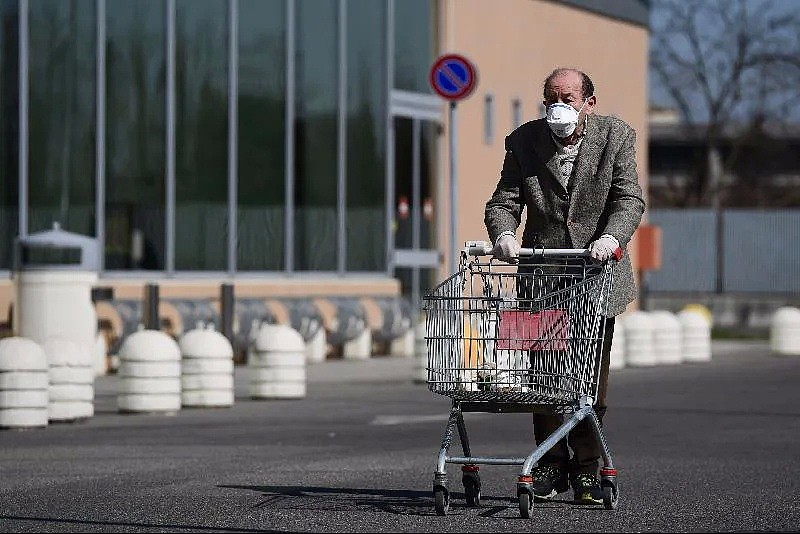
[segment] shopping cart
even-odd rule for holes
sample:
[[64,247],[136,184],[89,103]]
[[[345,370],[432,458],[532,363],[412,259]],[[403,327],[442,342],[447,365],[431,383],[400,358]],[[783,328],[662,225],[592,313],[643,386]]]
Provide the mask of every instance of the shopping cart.
[[[533,505],[532,468],[544,454],[583,419],[588,419],[601,445],[604,466],[600,470],[605,509],[617,508],[618,491],[612,459],[593,407],[596,398],[604,332],[603,321],[606,315],[614,265],[622,257],[620,248],[612,259],[601,263],[590,258],[588,249],[521,249],[519,265],[513,266],[489,258],[490,243],[470,240],[462,251],[458,270],[424,296],[423,307],[426,313],[427,378],[428,390],[452,398],[452,406],[439,453],[433,484],[435,507],[438,514],[446,515],[451,501],[445,464],[462,464],[462,479],[467,506],[479,506],[481,494],[479,465],[522,465],[516,485],[521,516],[529,519]],[[472,456],[463,412],[520,413],[542,412],[568,415],[560,427],[526,457],[512,458]],[[455,428],[458,432],[464,456],[448,455]]]

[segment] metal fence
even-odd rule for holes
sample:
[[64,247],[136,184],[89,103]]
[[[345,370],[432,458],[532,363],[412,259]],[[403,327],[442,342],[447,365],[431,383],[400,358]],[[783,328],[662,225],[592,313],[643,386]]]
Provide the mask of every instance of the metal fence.
[[718,246],[715,238],[716,218],[712,209],[655,209],[649,211],[649,223],[662,228],[662,264],[659,270],[650,272],[647,279],[649,292],[714,292],[716,283],[716,259],[718,251],[723,255],[722,290],[727,293],[745,293],[800,294],[800,209],[769,210],[727,209],[722,211],[722,241]]

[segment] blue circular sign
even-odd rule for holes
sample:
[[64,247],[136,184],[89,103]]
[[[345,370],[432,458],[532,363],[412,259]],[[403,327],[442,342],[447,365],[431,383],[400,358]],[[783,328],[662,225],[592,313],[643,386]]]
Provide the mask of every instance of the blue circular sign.
[[447,54],[437,58],[430,70],[429,79],[431,86],[438,95],[449,100],[460,100],[470,95],[477,85],[477,72],[473,64],[464,56],[457,54]]

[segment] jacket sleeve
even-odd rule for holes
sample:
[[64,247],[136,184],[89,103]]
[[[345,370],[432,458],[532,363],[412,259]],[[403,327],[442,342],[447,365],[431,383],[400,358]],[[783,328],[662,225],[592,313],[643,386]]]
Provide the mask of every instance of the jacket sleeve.
[[645,207],[642,191],[638,181],[635,157],[635,131],[630,127],[614,160],[611,185],[608,197],[606,209],[609,214],[606,227],[601,233],[610,234],[616,238],[622,248],[626,248],[641,220]]
[[515,233],[520,224],[523,205],[521,197],[521,171],[519,163],[510,146],[508,138],[505,140],[506,152],[500,177],[493,194],[486,204],[484,221],[491,242],[495,243],[500,234],[507,232]]

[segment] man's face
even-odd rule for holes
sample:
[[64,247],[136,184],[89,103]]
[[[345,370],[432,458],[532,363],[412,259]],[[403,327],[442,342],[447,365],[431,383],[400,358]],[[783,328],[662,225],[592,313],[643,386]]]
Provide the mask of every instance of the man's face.
[[583,106],[579,116],[579,124],[592,110],[596,101],[593,95],[584,103],[584,96],[582,92],[582,79],[579,73],[570,71],[559,74],[551,80],[544,92],[544,97],[543,104],[546,107],[555,103],[564,103],[570,105],[577,111]]

